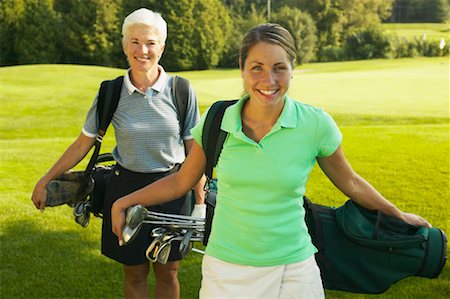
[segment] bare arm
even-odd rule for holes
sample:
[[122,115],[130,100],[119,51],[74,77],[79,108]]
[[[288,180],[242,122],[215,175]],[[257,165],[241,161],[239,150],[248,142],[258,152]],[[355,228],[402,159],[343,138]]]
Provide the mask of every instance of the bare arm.
[[[203,174],[202,176],[194,188],[195,200],[195,204],[204,204],[205,200],[205,194],[204,187],[206,182],[206,178]],[[185,140],[184,142],[187,154],[191,151],[192,147],[195,142],[193,138],[189,140]]]
[[125,213],[126,209],[132,206],[140,204],[145,206],[161,204],[177,198],[186,193],[196,185],[203,175],[206,164],[206,158],[202,148],[194,141],[190,152],[184,163],[178,172],[159,180],[117,200],[113,205],[111,210],[112,232],[118,236],[119,244],[122,242],[122,232],[125,221]]
[[371,185],[354,171],[345,157],[342,146],[339,146],[335,153],[330,156],[317,158],[319,164],[321,168],[334,185],[346,195],[364,207],[371,210],[376,209],[387,215],[395,217],[413,225],[431,227],[431,225],[424,219],[417,215],[402,212],[393,204],[385,198]]
[[32,200],[37,209],[44,210],[45,206],[45,202],[47,194],[46,187],[49,182],[56,177],[62,174],[76,165],[83,159],[92,147],[95,141],[95,138],[88,137],[81,133],[78,137],[67,149],[54,165],[50,169],[37,183],[33,191]]

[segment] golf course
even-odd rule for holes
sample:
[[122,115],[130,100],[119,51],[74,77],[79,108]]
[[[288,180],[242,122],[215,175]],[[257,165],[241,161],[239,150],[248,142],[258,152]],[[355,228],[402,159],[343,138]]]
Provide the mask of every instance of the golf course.
[[[1,298],[123,298],[123,275],[121,265],[101,255],[100,250],[101,219],[92,216],[88,227],[84,228],[75,223],[71,208],[67,206],[47,208],[43,214],[35,208],[30,199],[35,184],[80,133],[86,115],[101,82],[124,74],[125,70],[95,66],[69,65],[23,65],[0,68],[0,190]],[[334,118],[343,134],[343,145],[346,156],[355,170],[401,210],[421,215],[433,225],[450,235],[450,160],[449,57],[414,58],[373,60],[306,64],[297,67],[288,93],[290,97],[304,103],[323,108]],[[240,72],[236,69],[218,69],[214,70],[172,73],[189,79],[196,92],[201,113],[216,100],[238,98],[243,90]],[[326,290],[326,298],[450,298],[450,262],[437,279],[410,277],[396,283],[383,294],[369,295]],[[316,165],[308,182],[306,194],[312,201],[324,205],[341,206],[348,198],[338,191]],[[181,263],[179,274],[182,298],[197,298],[201,279],[201,254],[191,252]],[[112,126],[106,136],[101,152],[110,152],[115,144]],[[88,162],[89,154],[76,168],[82,170]],[[203,249],[203,245],[195,244],[196,248]]]

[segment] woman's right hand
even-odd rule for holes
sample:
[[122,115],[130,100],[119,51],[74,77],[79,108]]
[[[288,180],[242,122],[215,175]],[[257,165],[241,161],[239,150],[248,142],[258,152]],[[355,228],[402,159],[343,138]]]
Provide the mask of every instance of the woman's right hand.
[[121,206],[121,200],[119,199],[115,201],[111,208],[111,221],[112,231],[118,238],[119,247],[123,245],[123,241],[122,237],[123,227],[125,226],[126,216],[126,207]]
[[48,183],[44,178],[41,178],[36,185],[33,191],[31,199],[36,208],[42,211],[43,212],[45,208],[47,193],[46,187]]

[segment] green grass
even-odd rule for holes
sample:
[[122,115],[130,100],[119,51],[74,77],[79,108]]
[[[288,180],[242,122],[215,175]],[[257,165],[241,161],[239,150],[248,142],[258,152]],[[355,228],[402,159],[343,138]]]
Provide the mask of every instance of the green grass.
[[450,37],[450,25],[442,23],[385,23],[381,25],[387,32],[394,33],[400,37],[403,37],[409,40],[413,40],[416,38],[420,39],[425,35],[427,39],[435,40],[439,40],[443,38],[448,41]]
[[[79,133],[86,113],[101,81],[122,74],[123,70],[89,66],[57,65],[32,65],[0,68],[0,189],[1,298],[123,298],[121,266],[100,255],[100,219],[93,218],[88,228],[82,228],[75,223],[69,207],[48,208],[45,213],[40,213],[31,205],[30,196],[35,183]],[[307,64],[297,69],[290,90],[290,95],[312,105],[323,107],[334,116],[344,135],[344,147],[347,157],[354,168],[383,194],[403,210],[420,214],[449,234],[450,228],[448,201],[450,196],[449,77],[448,58],[418,58],[414,59],[359,61],[338,63]],[[450,265],[447,265],[438,279],[408,278],[397,283],[382,295],[362,295],[326,290],[327,298],[450,298]],[[238,70],[214,70],[178,73],[190,79],[197,92],[202,111],[215,100],[238,97],[243,89]],[[314,201],[322,204],[339,206],[346,200],[317,168],[313,169],[306,193]],[[200,270],[201,256],[191,252],[183,262],[179,273],[183,298],[197,298],[201,275]],[[109,132],[105,142],[104,151],[110,150],[113,145],[113,133]],[[154,283],[152,278],[148,281],[152,287]],[[83,168],[87,160],[78,167]]]

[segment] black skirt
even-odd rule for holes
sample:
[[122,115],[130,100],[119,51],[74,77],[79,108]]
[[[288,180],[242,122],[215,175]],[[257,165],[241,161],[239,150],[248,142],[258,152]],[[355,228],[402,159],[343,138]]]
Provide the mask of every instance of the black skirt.
[[[177,171],[179,167],[179,165],[170,171],[161,173],[139,173],[128,170],[117,164],[111,174],[108,180],[105,195],[103,220],[102,229],[102,254],[125,265],[129,266],[142,264],[148,262],[145,253],[152,240],[151,233],[155,226],[148,224],[142,226],[137,236],[129,243],[123,246],[119,246],[117,236],[112,233],[111,220],[111,209],[112,205],[117,199],[144,187],[153,182]],[[151,211],[174,214],[178,214],[189,215],[191,207],[190,194],[164,204],[147,207]],[[178,249],[180,243],[173,242],[171,251],[169,261],[174,261],[181,260],[181,256]]]

